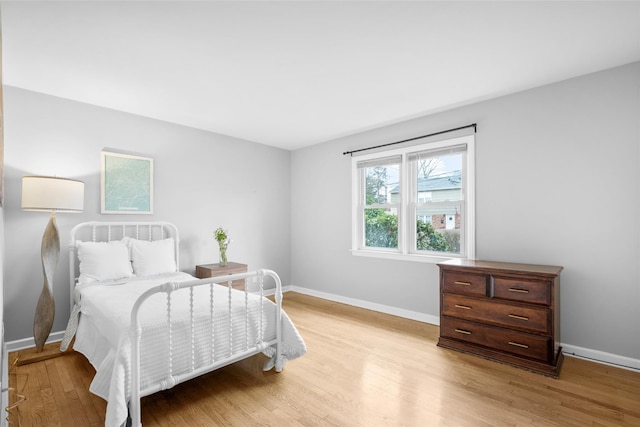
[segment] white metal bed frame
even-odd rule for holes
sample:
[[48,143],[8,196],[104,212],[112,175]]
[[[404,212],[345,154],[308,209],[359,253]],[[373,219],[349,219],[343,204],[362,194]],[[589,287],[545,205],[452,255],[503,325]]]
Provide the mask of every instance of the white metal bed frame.
[[[264,365],[264,371],[275,367],[275,372],[281,372],[284,366],[284,360],[282,356],[282,290],[280,278],[276,273],[270,270],[262,269],[250,272],[204,279],[196,279],[184,282],[170,282],[155,287],[142,294],[135,303],[131,314],[130,335],[132,364],[131,369],[131,395],[129,403],[129,411],[133,427],[142,427],[140,401],[142,397],[170,388],[178,384],[262,352],[270,346],[275,346],[275,356]],[[212,353],[209,363],[196,367],[195,362],[193,295],[193,288],[200,286],[210,286],[210,322],[213,327],[213,284],[227,284],[229,304],[229,317],[231,309],[232,281],[236,280],[254,278],[258,279],[260,296],[264,302],[263,278],[269,276],[275,280],[275,313],[276,337],[265,342],[261,323],[258,342],[250,344],[247,337],[243,350],[233,353],[233,345],[229,345],[230,356],[215,360]],[[140,308],[146,300],[157,293],[166,293],[168,302],[167,306],[169,362],[169,371],[165,379],[144,389],[140,389],[140,343],[143,331],[138,318]],[[173,224],[166,222],[102,222],[94,221],[79,224],[72,229],[69,245],[70,279],[70,288],[71,308],[74,303],[74,291],[77,281],[77,257],[78,237],[87,236],[83,241],[106,241],[117,240],[128,237],[153,241],[173,237],[175,242],[175,251],[176,271],[179,271],[179,232]],[[190,371],[179,375],[172,372],[173,346],[171,316],[171,293],[180,289],[189,289],[191,332]],[[245,286],[245,320],[248,309],[248,291]],[[263,301],[260,305],[260,320],[263,316]],[[230,340],[234,340],[231,333]]]

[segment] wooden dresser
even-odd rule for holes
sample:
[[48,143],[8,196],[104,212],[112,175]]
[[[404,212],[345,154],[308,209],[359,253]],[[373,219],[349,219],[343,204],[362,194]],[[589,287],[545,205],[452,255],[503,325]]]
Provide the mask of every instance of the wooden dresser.
[[563,358],[560,342],[560,314],[559,287],[561,267],[456,259],[437,264],[440,268],[440,335],[438,346],[461,351],[516,366],[553,377],[558,377]]

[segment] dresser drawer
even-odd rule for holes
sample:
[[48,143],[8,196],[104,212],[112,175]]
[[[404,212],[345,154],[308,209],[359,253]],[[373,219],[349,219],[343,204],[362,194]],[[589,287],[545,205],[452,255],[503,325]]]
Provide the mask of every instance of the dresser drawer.
[[498,277],[494,276],[494,291],[493,296],[496,298],[529,303],[541,304],[549,306],[551,299],[551,285],[549,281],[544,280],[522,279],[510,277]]
[[440,332],[441,336],[517,355],[548,363],[552,361],[552,341],[550,337],[544,337],[511,330],[488,326],[453,318],[443,317],[440,326]]
[[466,273],[451,271],[444,271],[443,274],[442,290],[445,292],[450,292],[474,295],[480,295],[484,296],[488,295],[487,289],[488,291],[489,275]]
[[462,295],[448,294],[442,294],[442,314],[460,318],[479,321],[496,325],[517,328],[523,330],[546,334],[550,333],[550,311],[546,308],[530,306],[528,307],[505,303],[468,297]]

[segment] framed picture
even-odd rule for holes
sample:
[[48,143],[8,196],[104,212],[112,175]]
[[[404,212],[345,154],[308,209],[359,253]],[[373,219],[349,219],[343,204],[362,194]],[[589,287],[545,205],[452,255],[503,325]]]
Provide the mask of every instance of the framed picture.
[[153,214],[153,158],[101,151],[101,214]]

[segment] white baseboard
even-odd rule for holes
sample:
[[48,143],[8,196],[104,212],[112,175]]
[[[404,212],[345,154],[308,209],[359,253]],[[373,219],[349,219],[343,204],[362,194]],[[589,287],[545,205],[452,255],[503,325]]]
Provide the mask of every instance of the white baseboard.
[[563,343],[562,345],[564,354],[570,356],[596,362],[637,372],[640,372],[640,360],[601,351],[581,347]]
[[[435,316],[385,305],[324,292],[297,286],[283,286],[283,292],[291,291],[336,302],[405,318],[439,326],[439,316]],[[584,359],[633,371],[640,372],[640,360],[605,352],[562,343],[563,351],[565,355]],[[25,339],[7,342],[6,347],[8,352],[34,347],[35,343],[32,337]],[[64,336],[64,331],[51,333],[47,342],[60,342]],[[265,295],[269,296],[275,293],[274,289],[265,290]]]
[[320,298],[353,306],[383,313],[418,321],[438,326],[439,324],[439,316],[435,316],[376,303],[342,296],[314,290],[296,286],[287,286],[288,290],[311,296]]
[[[35,347],[35,342],[32,336],[24,339],[6,342],[7,350],[9,352],[17,351],[22,350],[27,348],[31,348]],[[47,339],[46,343],[58,342],[62,341],[64,335],[64,331],[60,331],[58,332],[54,332],[50,334],[48,339]]]

